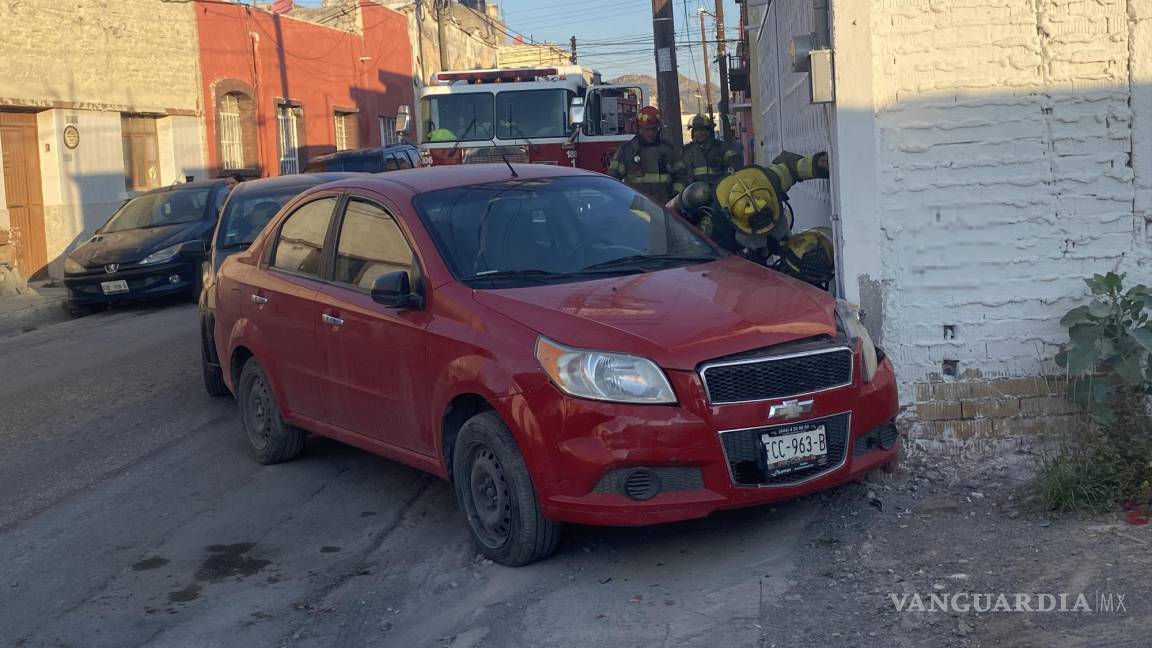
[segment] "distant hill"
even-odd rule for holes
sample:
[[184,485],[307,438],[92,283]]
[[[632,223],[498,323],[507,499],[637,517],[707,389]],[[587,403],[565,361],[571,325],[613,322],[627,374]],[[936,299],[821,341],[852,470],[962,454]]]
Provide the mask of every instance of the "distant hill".
[[[706,95],[703,84],[680,74],[679,81],[681,112],[685,114],[690,114],[706,110]],[[613,84],[632,84],[646,86],[655,106],[656,89],[657,84],[654,76],[641,74],[627,74],[606,82]],[[712,89],[713,104],[718,104],[720,95],[719,88],[713,84]],[[699,104],[696,95],[697,91],[700,95]]]

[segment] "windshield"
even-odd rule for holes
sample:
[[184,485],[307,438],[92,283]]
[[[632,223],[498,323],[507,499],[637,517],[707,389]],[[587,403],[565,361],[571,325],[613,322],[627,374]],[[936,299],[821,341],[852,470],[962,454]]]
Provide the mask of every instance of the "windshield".
[[571,93],[562,89],[546,89],[542,90],[508,91],[500,92],[496,97],[497,137],[504,139],[523,139],[557,137],[565,137],[568,133],[567,107]]
[[273,191],[255,192],[235,192],[227,203],[218,228],[217,245],[221,247],[246,247],[252,243],[263,228],[281,208],[286,203],[311,185],[298,185]]
[[168,191],[146,194],[131,199],[120,208],[101,229],[101,233],[107,233],[193,222],[204,219],[210,188]]
[[493,122],[493,94],[486,92],[431,95],[422,100],[424,120],[423,129],[424,142],[445,142],[490,140],[494,135]]
[[642,195],[623,184],[604,177],[571,177],[519,180],[452,188],[420,194],[413,203],[430,231],[442,255],[457,277],[473,287],[505,287],[545,282],[567,282],[601,277],[606,275],[645,272],[713,260],[723,254],[691,228]]

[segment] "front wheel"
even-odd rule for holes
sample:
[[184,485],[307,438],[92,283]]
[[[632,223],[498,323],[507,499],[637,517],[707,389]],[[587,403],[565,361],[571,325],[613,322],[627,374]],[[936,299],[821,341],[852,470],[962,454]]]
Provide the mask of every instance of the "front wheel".
[[484,412],[473,417],[464,424],[454,446],[453,459],[454,485],[459,503],[466,516],[471,535],[479,550],[489,559],[508,566],[521,566],[549,557],[558,547],[560,525],[542,514],[525,462],[511,433],[495,412]]

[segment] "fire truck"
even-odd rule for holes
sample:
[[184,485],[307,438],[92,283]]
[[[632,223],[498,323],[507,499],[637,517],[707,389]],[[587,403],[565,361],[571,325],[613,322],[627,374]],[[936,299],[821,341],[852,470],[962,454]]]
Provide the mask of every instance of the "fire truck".
[[508,162],[568,165],[605,173],[617,148],[636,134],[638,109],[648,104],[644,87],[601,84],[599,73],[576,66],[438,72],[420,97],[419,134],[421,153],[427,165]]

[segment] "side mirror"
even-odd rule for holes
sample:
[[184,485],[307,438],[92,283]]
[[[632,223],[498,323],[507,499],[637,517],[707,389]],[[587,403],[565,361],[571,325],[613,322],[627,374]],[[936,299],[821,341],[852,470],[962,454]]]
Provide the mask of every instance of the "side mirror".
[[373,301],[387,307],[413,309],[420,309],[423,305],[423,299],[418,295],[412,293],[410,280],[407,271],[395,271],[378,276],[372,285],[371,294]]
[[207,250],[203,240],[195,240],[183,243],[177,250],[177,255],[182,258],[187,259],[200,259],[206,254]]
[[569,107],[569,123],[574,126],[578,126],[583,125],[585,118],[585,100],[581,97],[573,97]]
[[406,133],[410,130],[411,110],[408,105],[401,105],[398,110],[395,123],[395,128],[398,133]]

